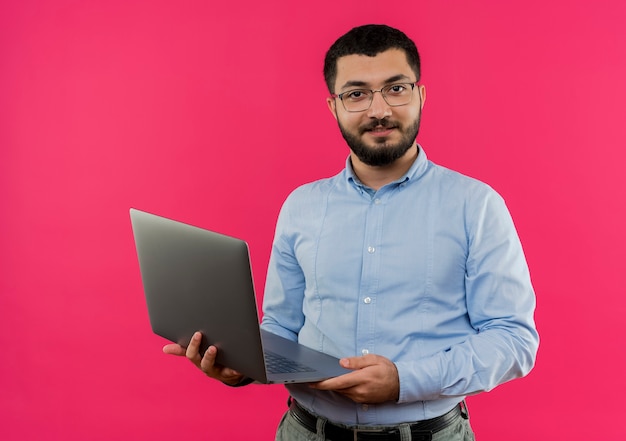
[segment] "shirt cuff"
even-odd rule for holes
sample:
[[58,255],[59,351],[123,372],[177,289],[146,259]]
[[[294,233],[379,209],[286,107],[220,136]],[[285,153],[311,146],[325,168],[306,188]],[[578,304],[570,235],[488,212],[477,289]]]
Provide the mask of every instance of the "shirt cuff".
[[436,355],[428,358],[417,361],[405,362],[395,362],[399,374],[400,389],[398,403],[403,403],[433,400],[439,398],[441,394],[441,374],[439,366],[439,359]]

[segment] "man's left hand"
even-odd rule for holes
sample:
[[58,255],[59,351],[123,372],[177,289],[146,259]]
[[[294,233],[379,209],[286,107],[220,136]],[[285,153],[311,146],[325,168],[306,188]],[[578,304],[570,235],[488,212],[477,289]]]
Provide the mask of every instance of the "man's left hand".
[[361,356],[340,359],[340,363],[342,367],[353,370],[353,372],[316,383],[311,383],[310,387],[319,390],[330,390],[344,395],[358,403],[367,403],[372,404],[398,400],[399,394],[399,377],[395,364],[383,356],[371,354]]

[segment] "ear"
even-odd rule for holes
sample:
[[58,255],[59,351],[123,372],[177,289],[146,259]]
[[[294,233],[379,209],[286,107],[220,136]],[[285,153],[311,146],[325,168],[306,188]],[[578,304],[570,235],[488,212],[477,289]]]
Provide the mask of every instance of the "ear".
[[328,108],[335,119],[337,120],[336,103],[336,99],[332,98],[333,97],[329,97],[326,99]]
[[418,91],[420,95],[421,101],[420,99],[421,106],[420,110],[423,110],[424,105],[426,98],[426,90],[425,86],[420,84],[419,86],[418,84]]

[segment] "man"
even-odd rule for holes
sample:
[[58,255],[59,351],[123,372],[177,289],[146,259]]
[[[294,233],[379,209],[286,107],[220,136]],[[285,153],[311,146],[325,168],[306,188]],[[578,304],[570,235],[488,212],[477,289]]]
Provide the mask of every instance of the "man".
[[[539,339],[533,321],[535,299],[523,252],[509,214],[501,197],[487,185],[429,162],[424,149],[416,143],[426,90],[420,83],[420,59],[414,43],[401,31],[382,25],[368,25],[352,29],[333,44],[326,55],[324,73],[331,96],[326,101],[351,151],[344,170],[336,176],[299,187],[288,197],[279,216],[267,277],[262,327],[338,358],[350,373],[314,384],[289,385],[290,407],[279,427],[276,440],[358,439],[473,440],[464,401],[465,396],[489,390],[506,381],[526,375],[533,366]],[[176,344],[164,347],[166,354],[185,355],[209,376],[231,385],[248,384],[239,373],[214,363],[216,348],[210,347],[203,356],[197,352],[200,336],[196,333],[186,351]]]

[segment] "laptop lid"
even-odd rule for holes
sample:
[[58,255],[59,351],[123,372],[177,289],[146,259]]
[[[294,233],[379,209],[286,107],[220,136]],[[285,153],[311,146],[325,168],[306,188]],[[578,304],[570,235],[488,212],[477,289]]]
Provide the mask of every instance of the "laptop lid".
[[[245,241],[131,208],[130,214],[150,322],[153,332],[186,348],[194,332],[200,331],[204,336],[199,350],[204,353],[210,344],[218,348],[217,362],[232,368],[261,383],[279,383],[316,381],[349,372],[339,366],[338,359],[310,349],[291,341],[260,330],[258,312],[250,263],[248,246]],[[263,344],[270,345],[273,353],[290,358],[299,357],[298,363],[307,365],[310,369],[299,372],[267,374]]]

